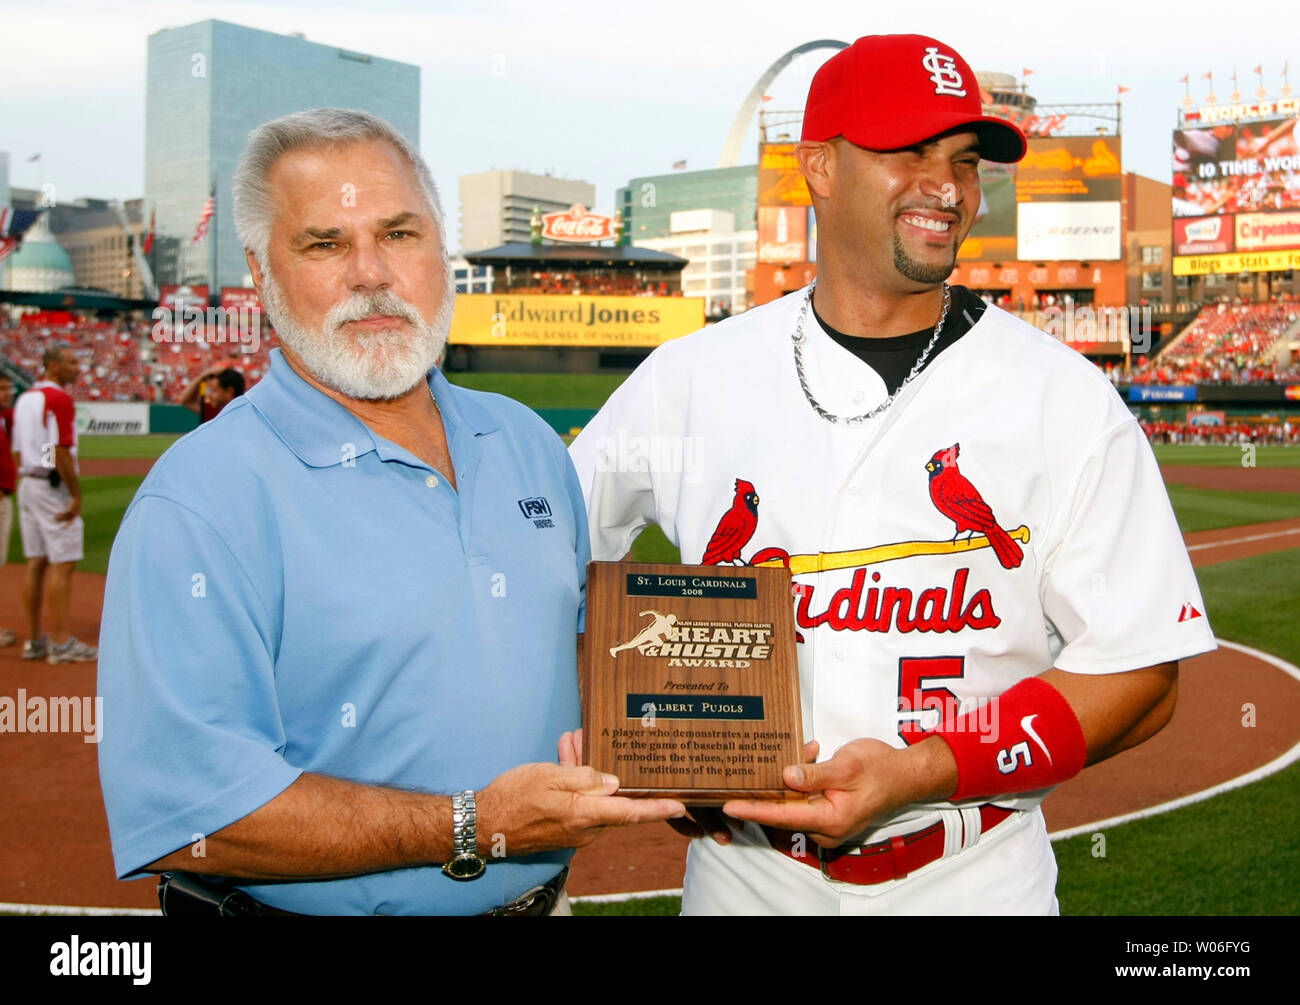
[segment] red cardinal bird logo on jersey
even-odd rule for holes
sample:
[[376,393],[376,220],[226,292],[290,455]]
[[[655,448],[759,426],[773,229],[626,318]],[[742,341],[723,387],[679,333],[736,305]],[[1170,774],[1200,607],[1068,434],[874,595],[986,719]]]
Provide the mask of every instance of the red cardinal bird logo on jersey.
[[971,482],[959,472],[957,461],[960,445],[956,444],[935,453],[926,465],[929,476],[929,489],[932,502],[941,513],[956,523],[955,539],[961,532],[984,533],[1002,566],[1007,569],[1017,568],[1023,560],[1023,550],[997,522],[991,509]]
[[705,550],[701,564],[740,563],[741,551],[754,534],[757,524],[757,510],[759,499],[754,487],[750,482],[738,478],[735,482],[735,493],[731,508],[722,516]]

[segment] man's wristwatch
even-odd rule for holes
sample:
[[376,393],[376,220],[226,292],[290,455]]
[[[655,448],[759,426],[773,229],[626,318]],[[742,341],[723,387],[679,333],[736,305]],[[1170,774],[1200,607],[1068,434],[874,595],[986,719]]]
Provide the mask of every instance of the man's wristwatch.
[[486,861],[477,851],[475,794],[473,790],[463,790],[452,794],[453,844],[453,856],[442,865],[442,873],[455,880],[465,881],[478,878],[485,871]]

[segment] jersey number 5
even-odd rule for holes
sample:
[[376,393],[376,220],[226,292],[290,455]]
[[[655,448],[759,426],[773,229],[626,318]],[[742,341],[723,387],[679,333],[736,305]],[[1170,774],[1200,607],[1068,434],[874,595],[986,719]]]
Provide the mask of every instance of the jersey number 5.
[[943,656],[939,657],[912,657],[899,659],[899,683],[898,690],[899,736],[909,745],[923,739],[942,724],[951,725],[958,713],[959,701],[956,695],[945,686],[929,684],[933,680],[960,679],[964,674],[964,657]]

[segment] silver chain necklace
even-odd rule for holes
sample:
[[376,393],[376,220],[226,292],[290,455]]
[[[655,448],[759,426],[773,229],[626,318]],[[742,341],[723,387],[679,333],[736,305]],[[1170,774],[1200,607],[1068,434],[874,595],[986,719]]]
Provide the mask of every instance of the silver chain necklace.
[[836,424],[853,425],[865,422],[885,411],[902,391],[920,371],[938,341],[950,307],[950,292],[947,284],[943,284],[943,305],[941,315],[935,327],[931,338],[909,373],[895,391],[884,401],[868,412],[857,416],[840,416],[829,412],[816,400],[810,389],[805,375],[802,357],[802,347],[807,339],[803,329],[810,310],[815,282],[806,295],[792,339],[796,369],[802,391],[814,412],[827,421]]

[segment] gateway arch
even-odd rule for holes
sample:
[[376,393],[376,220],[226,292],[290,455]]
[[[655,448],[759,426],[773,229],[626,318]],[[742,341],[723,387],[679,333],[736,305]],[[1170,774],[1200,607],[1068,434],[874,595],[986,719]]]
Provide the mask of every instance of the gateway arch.
[[763,95],[776,77],[799,55],[819,49],[841,50],[848,47],[848,43],[842,41],[823,39],[802,44],[784,54],[768,68],[751,90],[742,105],[732,125],[717,163],[718,168],[733,167],[737,165],[745,136]]

